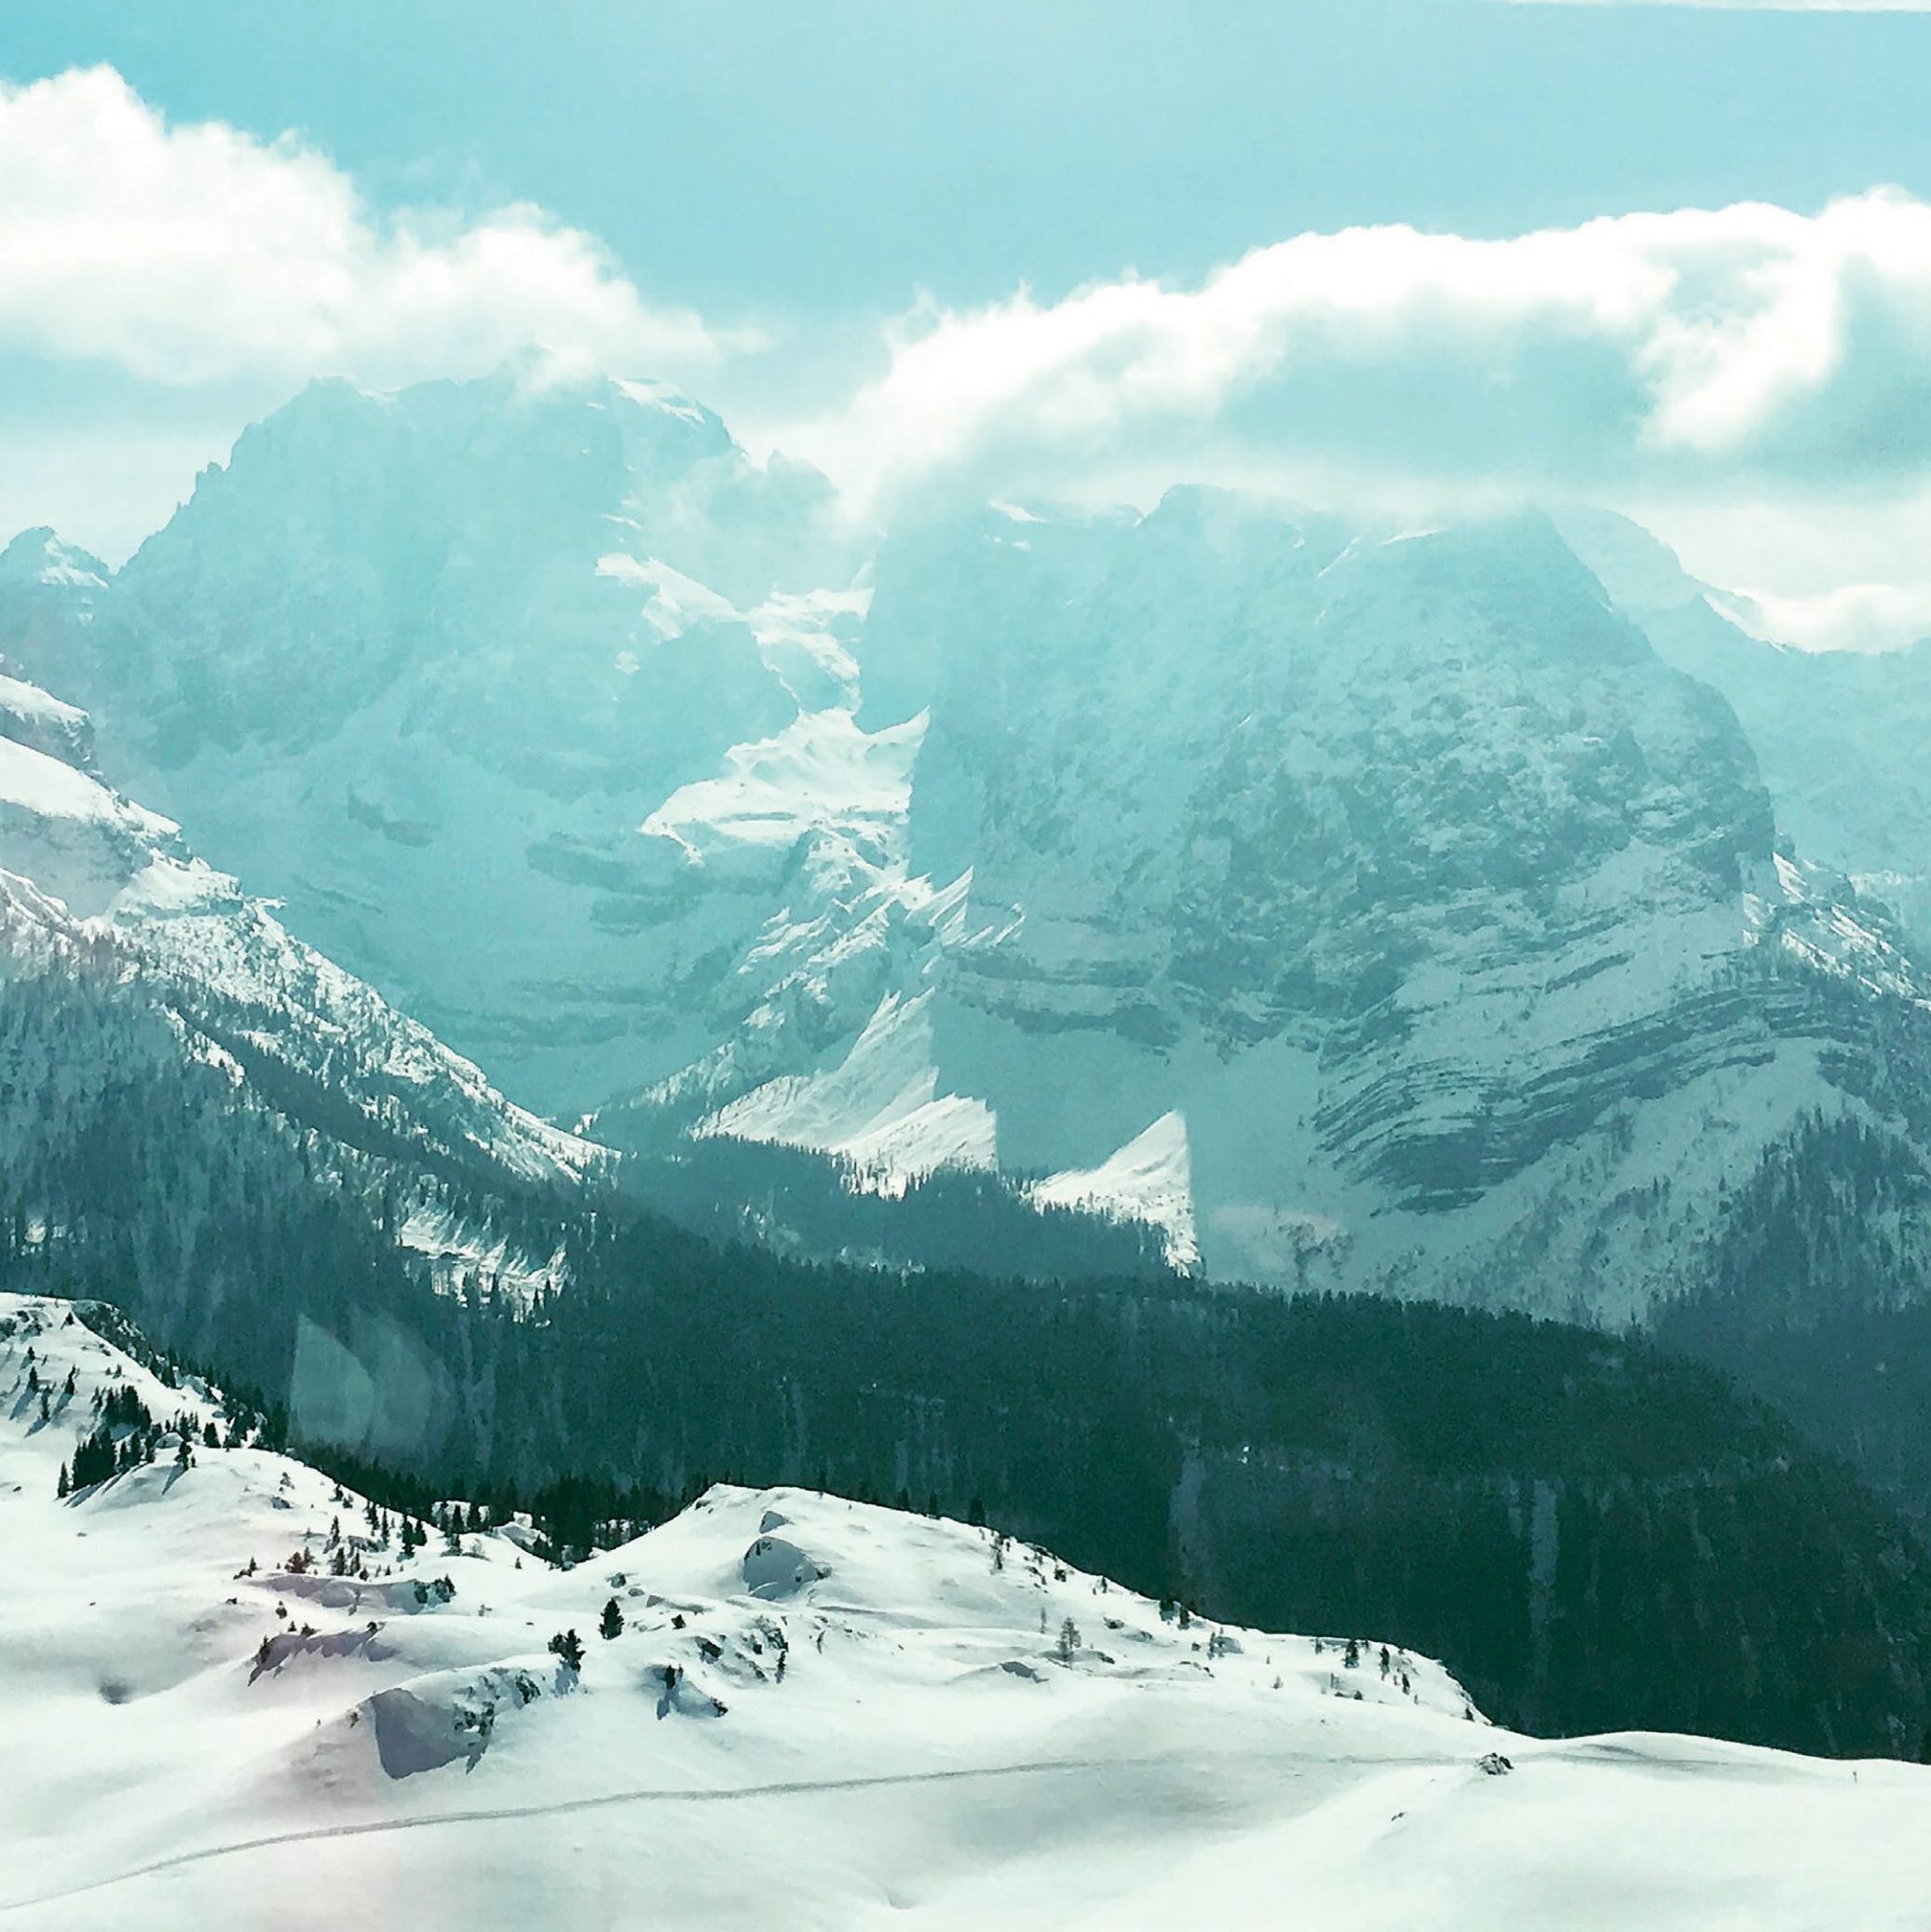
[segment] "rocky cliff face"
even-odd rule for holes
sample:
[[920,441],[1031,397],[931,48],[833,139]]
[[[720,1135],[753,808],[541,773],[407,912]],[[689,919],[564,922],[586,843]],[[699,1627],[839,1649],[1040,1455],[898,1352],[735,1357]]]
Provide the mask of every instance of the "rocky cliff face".
[[843,643],[864,599],[819,590],[852,576],[823,479],[797,466],[750,464],[714,415],[667,388],[611,382],[534,391],[509,376],[374,397],[341,384],[318,385],[240,441],[228,466],[205,472],[189,504],[65,622],[0,582],[0,650],[99,716],[105,767],[127,787],[184,822],[214,861],[284,902],[296,927],[541,1105],[566,1110],[688,1057],[701,1042],[682,1011],[700,999],[719,944],[741,941],[764,907],[691,917],[687,854],[673,837],[639,839],[638,825],[680,784],[714,776],[728,751],[836,701],[850,670]]
[[1896,652],[1805,651],[1767,640],[1761,616],[1747,602],[1691,577],[1669,550],[1637,525],[1603,512],[1570,512],[1561,519],[1565,533],[1666,660],[1721,691],[1747,731],[1790,850],[1851,876],[1861,892],[1894,910],[1920,955],[1931,948],[1931,769],[1923,754],[1931,731],[1931,639]]
[[1822,1063],[1863,1052],[1874,1012],[1917,1012],[1917,974],[1846,884],[1776,856],[1773,809],[1736,717],[1712,689],[1666,666],[1543,519],[1381,538],[1210,493],[1178,492],[1145,519],[1054,524],[1002,515],[885,553],[862,654],[866,723],[924,732],[910,787],[901,885],[816,952],[762,957],[782,973],[747,1028],[645,1107],[714,1106],[696,1128],[820,1146],[885,1168],[950,1158],[1040,1176],[1046,1199],[1103,1201],[1161,1220],[1175,1256],[1222,1273],[1342,1286],[1408,1286],[1621,1320],[1687,1283],[1721,1231],[1725,1180],[1815,1110],[1859,1107]]
[[[1890,1099],[1925,1068],[1924,986],[1883,913],[1816,858],[1855,868],[1854,837],[1793,858],[1747,733],[1676,631],[1620,607],[1722,615],[1626,534],[1567,526],[1601,576],[1542,517],[1397,535],[1210,491],[1176,490],[1148,516],[1043,517],[1009,507],[895,536],[864,568],[811,472],[750,463],[709,413],[660,388],[607,383],[533,393],[508,379],[379,397],[320,387],[248,437],[175,520],[113,578],[35,532],[0,572],[0,649],[100,708],[102,769],[188,824],[214,859],[285,901],[290,926],[478,1058],[518,1097],[557,1112],[602,1106],[599,1133],[657,1150],[723,1136],[836,1154],[886,1190],[942,1163],[1002,1171],[1045,1200],[1149,1218],[1176,1261],[1232,1276],[1431,1292],[1621,1321],[1694,1281],[1726,1234],[1732,1186],[1807,1122],[1852,1117],[1921,1161],[1923,1134]],[[30,745],[78,728],[44,711],[6,733]]]

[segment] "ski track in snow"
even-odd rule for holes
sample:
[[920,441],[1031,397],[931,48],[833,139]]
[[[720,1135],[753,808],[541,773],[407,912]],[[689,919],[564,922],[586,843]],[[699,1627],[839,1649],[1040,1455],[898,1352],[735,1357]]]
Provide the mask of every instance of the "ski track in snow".
[[[51,1893],[0,1903],[0,1912],[15,1912],[52,1904],[184,1867],[291,1844],[376,1835],[437,1827],[511,1822],[644,1803],[683,1804],[732,1803],[1102,1770],[1160,1769],[1160,1760],[1066,1759],[837,1779],[788,1781],[732,1789],[640,1789],[542,1803],[473,1809],[325,1826],[201,1847]],[[1441,1767],[1442,1760],[1382,1761],[1394,1769],[1404,1765]],[[1299,1769],[1306,1762],[1298,1756],[1292,1762]]]

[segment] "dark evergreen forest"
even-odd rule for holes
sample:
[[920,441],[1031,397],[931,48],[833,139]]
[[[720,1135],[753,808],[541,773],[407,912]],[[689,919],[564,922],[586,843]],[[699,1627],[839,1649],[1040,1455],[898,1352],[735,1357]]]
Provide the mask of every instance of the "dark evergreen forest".
[[[407,1168],[196,1060],[124,985],[63,980],[16,992],[0,1011],[0,1113],[9,1152],[0,1185],[0,1268],[8,1286],[102,1299],[126,1311],[167,1351],[255,1395],[272,1435],[409,1510],[451,1494],[537,1512],[565,1556],[666,1513],[709,1481],[796,1482],[992,1522],[1152,1594],[1172,1594],[1217,1617],[1329,1635],[1387,1638],[1443,1656],[1490,1714],[1541,1732],[1678,1727],[1828,1752],[1920,1754],[1931,1716],[1931,1567],[1895,1508],[1716,1369],[1582,1329],[1436,1306],[1231,1290],[1145,1272],[1066,1280],[805,1262],[683,1229],[615,1191],[560,1199],[449,1165]],[[541,1254],[561,1250],[567,1287],[522,1296],[478,1271],[440,1291],[428,1260],[397,1243],[400,1217],[428,1195],[442,1213]]]

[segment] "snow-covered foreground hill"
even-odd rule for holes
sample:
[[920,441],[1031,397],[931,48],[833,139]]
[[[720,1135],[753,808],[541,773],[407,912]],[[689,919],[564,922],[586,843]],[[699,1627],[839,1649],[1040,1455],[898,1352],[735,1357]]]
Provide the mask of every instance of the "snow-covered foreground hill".
[[[106,1394],[203,1431],[220,1407],[198,1390],[167,1388],[58,1301],[0,1296],[0,1615],[8,1681],[0,1707],[0,1925],[28,1927],[277,1925],[982,1925],[1869,1927],[1922,1925],[1931,1900],[1919,1834],[1931,1772],[1890,1763],[1836,1764],[1665,1735],[1536,1743],[1478,1721],[1442,1667],[1370,1639],[1284,1637],[1164,1617],[1159,1606],[990,1532],[794,1490],[714,1490],[671,1524],[565,1573],[542,1566],[512,1526],[407,1558],[371,1536],[362,1501],[305,1465],[254,1448],[196,1447],[186,1467],[165,1432],[151,1462],[63,1499],[55,1490]],[[588,1653],[578,1675],[547,1644],[573,1628]],[[611,1600],[624,1627],[597,1635]]]

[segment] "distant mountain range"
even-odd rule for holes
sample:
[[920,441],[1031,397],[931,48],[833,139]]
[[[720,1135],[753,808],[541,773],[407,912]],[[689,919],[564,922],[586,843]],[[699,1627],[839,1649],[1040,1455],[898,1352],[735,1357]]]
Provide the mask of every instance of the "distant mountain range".
[[[815,471],[747,458],[711,412],[661,386],[597,380],[537,388],[508,375],[380,395],[320,383],[246,435],[170,523],[116,571],[36,530],[0,554],[7,941],[19,973],[111,954],[118,992],[267,1110],[363,1150],[372,1225],[546,1284],[550,1237],[448,1200],[447,1161],[485,1190],[611,1171],[685,1206],[758,1148],[793,1165],[723,1228],[800,1251],[914,1260],[918,1243],[823,1205],[861,1194],[925,1213],[932,1177],[980,1176],[999,1200],[1143,1225],[1172,1267],[1224,1279],[1426,1296],[1602,1324],[1672,1321],[1734,1360],[1742,1337],[1917,1304],[1931,1286],[1931,830],[1911,723],[1926,659],[1809,659],[1751,636],[1753,617],[1625,521],[1573,510],[1420,532],[1373,528],[1218,491],[1176,489],[1146,515],[995,506],[878,534],[853,527]],[[1809,1258],[1759,1295],[1770,1193]],[[84,1088],[118,1051],[42,1027]]]

